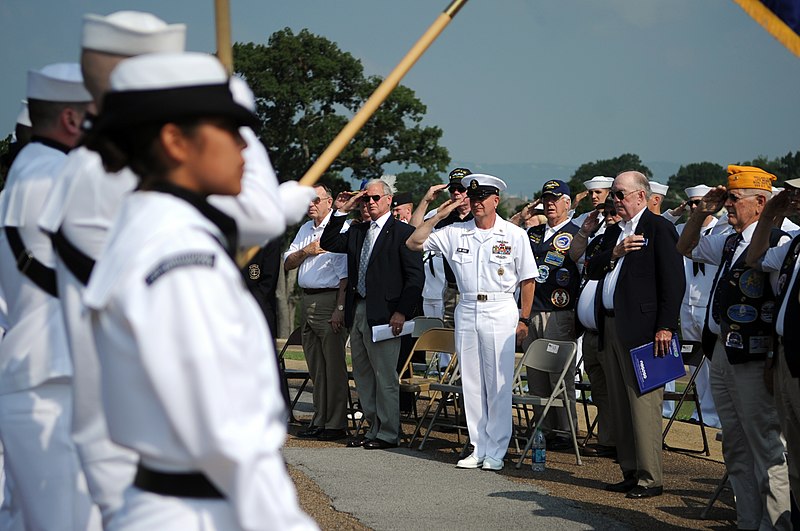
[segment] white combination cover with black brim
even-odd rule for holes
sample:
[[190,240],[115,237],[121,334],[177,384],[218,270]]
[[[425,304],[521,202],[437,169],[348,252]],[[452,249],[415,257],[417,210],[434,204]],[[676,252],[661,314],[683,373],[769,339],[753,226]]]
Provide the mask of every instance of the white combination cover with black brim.
[[97,264],[83,299],[92,313],[92,326],[102,368],[103,400],[112,441],[137,451],[146,467],[163,472],[201,472],[225,495],[225,499],[191,500],[156,495],[131,487],[126,493],[125,504],[112,523],[112,528],[139,529],[170,529],[196,516],[195,524],[181,529],[199,529],[207,508],[230,507],[202,529],[316,529],[316,525],[300,509],[280,451],[286,435],[285,414],[272,341],[259,307],[243,285],[240,271],[217,240],[223,237],[217,227],[184,200],[158,192],[137,192],[127,197],[109,236],[107,249]]

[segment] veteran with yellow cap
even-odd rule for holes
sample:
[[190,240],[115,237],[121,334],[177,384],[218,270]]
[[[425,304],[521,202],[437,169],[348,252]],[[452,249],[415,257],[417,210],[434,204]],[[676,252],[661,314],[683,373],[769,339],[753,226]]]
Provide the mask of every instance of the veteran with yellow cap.
[[[514,366],[515,345],[527,335],[534,292],[534,280],[539,274],[526,234],[522,229],[498,216],[499,193],[506,189],[506,183],[495,176],[483,174],[470,174],[462,179],[474,218],[467,222],[451,224],[434,232],[434,227],[464,201],[454,199],[444,202],[435,215],[420,225],[405,243],[410,249],[441,253],[452,266],[461,298],[455,312],[455,335],[462,376],[465,411],[470,438],[474,448],[473,454],[457,463],[458,468],[493,470],[502,470],[512,430],[511,390]],[[520,287],[522,316],[517,308],[515,290]]]
[[[728,187],[719,186],[706,193],[690,217],[677,244],[678,250],[693,261],[719,266],[712,289],[706,320],[709,331],[717,337],[714,341],[704,341],[704,350],[713,352],[710,368],[710,385],[725,438],[723,454],[736,499],[737,525],[740,529],[755,529],[766,525],[772,528],[791,528],[788,474],[778,414],[771,394],[763,380],[765,363],[771,363],[773,321],[776,307],[773,287],[777,279],[747,265],[746,256],[758,221],[771,194],[775,176],[758,167],[730,165],[728,169]],[[733,233],[701,235],[701,228],[705,219],[725,206]],[[780,229],[773,229],[769,239],[772,248],[790,240]]]

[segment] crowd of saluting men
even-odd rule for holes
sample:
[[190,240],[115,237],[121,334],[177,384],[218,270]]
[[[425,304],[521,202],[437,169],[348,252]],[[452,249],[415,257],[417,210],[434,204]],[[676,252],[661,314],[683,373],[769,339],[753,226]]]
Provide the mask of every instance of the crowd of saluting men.
[[[496,213],[505,183],[499,178],[456,167],[446,183],[431,187],[414,210],[410,196],[377,179],[334,197],[324,185],[279,184],[256,134],[255,99],[244,81],[229,76],[214,56],[184,51],[185,28],[138,11],[84,16],[79,63],[55,63],[28,73],[27,110],[20,117],[0,206],[0,275],[6,332],[0,344],[0,439],[4,448],[5,494],[0,512],[2,529],[315,529],[315,522],[302,512],[280,452],[287,431],[274,344],[261,308],[248,290],[234,259],[237,250],[276,239],[289,226],[308,216],[281,261],[286,270],[298,269],[303,345],[313,385],[314,416],[298,436],[333,441],[347,438],[348,373],[344,349],[349,336],[354,380],[367,431],[346,441],[348,448],[395,448],[401,436],[398,372],[404,324],[418,314],[439,318],[454,331],[471,451],[456,467],[500,471],[512,436],[512,379],[516,352],[539,338],[578,341],[598,414],[598,443],[582,450],[590,456],[617,458],[622,477],[604,488],[634,500],[663,494],[661,418],[671,413],[660,388],[641,394],[630,360],[629,350],[652,341],[656,356],[666,355],[674,335],[709,357],[697,376],[703,422],[722,428],[724,457],[735,499],[739,529],[791,529],[792,494],[800,494],[800,383],[798,308],[800,239],[788,216],[799,212],[800,179],[786,182],[786,191],[773,190],[774,176],[758,168],[729,165],[727,187],[692,186],[678,209],[660,212],[667,187],[635,171],[591,178],[576,197],[563,180],[545,182],[540,198],[507,221]],[[572,446],[564,435],[576,421],[574,380],[567,379],[570,405],[542,420],[549,449]],[[528,369],[529,391],[546,397],[556,383],[549,373]],[[390,340],[373,341],[374,325],[388,325]],[[579,201],[592,201],[589,213],[574,215]],[[450,196],[435,210],[429,206],[445,192]],[[251,265],[244,273],[258,279],[260,267]]]

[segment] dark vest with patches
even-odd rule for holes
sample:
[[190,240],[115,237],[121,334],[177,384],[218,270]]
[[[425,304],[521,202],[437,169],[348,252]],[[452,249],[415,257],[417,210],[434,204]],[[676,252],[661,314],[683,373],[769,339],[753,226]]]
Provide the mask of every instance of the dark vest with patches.
[[[714,304],[719,307],[720,335],[730,363],[735,364],[763,360],[772,349],[772,339],[774,327],[774,319],[777,309],[775,305],[775,297],[769,282],[768,274],[748,267],[746,263],[747,247],[724,275],[721,266],[716,283],[719,287]],[[784,233],[780,231],[774,231],[770,238],[770,246],[774,246]],[[728,248],[737,235],[733,233],[726,241],[725,249]]]
[[574,235],[579,231],[579,227],[569,221],[550,240],[544,241],[546,225],[539,225],[528,230],[528,235],[532,250],[539,270],[532,308],[532,312],[547,311],[573,310],[577,302],[580,283],[580,273],[577,266],[569,257],[569,251]]
[[793,377],[800,377],[800,355],[798,351],[800,347],[800,305],[798,298],[800,294],[800,278],[796,279],[791,291],[787,293],[795,264],[800,254],[800,236],[796,236],[792,241],[780,270],[775,308],[776,316],[784,300],[788,297],[783,322],[783,335],[781,339],[784,347],[784,353],[788,368]]

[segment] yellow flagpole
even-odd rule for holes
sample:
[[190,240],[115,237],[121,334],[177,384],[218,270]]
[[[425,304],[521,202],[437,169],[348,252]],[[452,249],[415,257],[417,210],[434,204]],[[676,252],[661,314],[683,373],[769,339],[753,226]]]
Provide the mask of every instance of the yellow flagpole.
[[229,75],[233,73],[233,65],[231,35],[231,28],[229,0],[215,0],[216,39],[217,47],[217,57],[226,69]]
[[353,118],[340,132],[300,180],[300,184],[310,186],[317,182],[318,180],[357,133],[396,87],[404,76],[424,53],[432,43],[450,22],[468,0],[453,0],[449,6],[444,10],[394,69],[377,88]]

